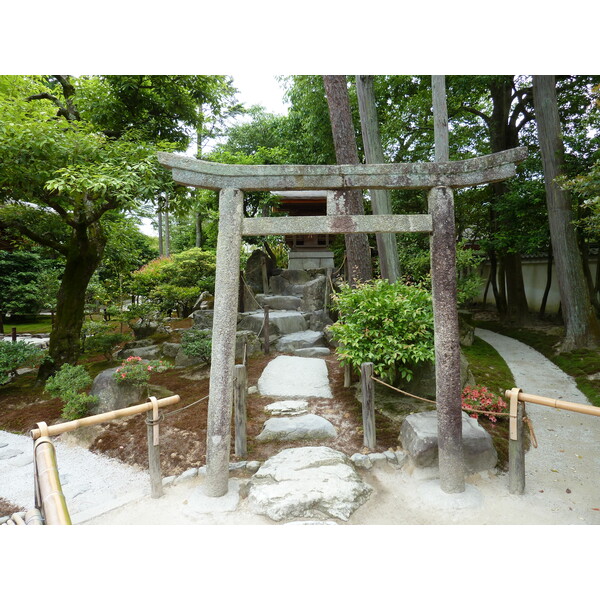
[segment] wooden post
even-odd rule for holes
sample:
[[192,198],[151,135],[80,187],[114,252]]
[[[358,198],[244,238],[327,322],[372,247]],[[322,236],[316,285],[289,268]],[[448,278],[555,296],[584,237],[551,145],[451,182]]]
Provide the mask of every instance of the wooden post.
[[269,310],[269,306],[265,304],[264,309],[263,335],[264,339],[263,346],[264,354],[268,356],[270,349],[270,341]]
[[11,338],[13,343],[17,341],[17,331],[16,327],[12,327],[11,334]]
[[521,390],[518,387],[511,390],[509,411],[510,417],[509,450],[509,493],[517,495],[523,495],[525,487],[525,464],[524,433],[524,422],[525,410],[524,403],[519,401],[518,397]]
[[374,451],[376,444],[376,436],[375,419],[374,404],[375,396],[374,383],[372,378],[374,368],[373,363],[362,363],[361,368],[362,409],[363,425],[363,445]]
[[235,439],[235,455],[244,459],[247,455],[247,433],[246,429],[247,415],[246,407],[247,387],[247,374],[245,365],[235,365],[234,405]]
[[244,312],[245,305],[244,300],[244,294],[245,294],[243,282],[243,271],[240,270],[239,275],[240,279],[238,297],[238,312],[242,313],[243,312]]
[[151,497],[155,499],[159,498],[163,495],[162,480],[160,461],[160,445],[156,433],[158,425],[158,411],[156,410],[150,415],[149,413],[146,420],[147,430],[147,441],[148,453],[149,469],[151,485]]
[[237,304],[238,300],[242,219],[243,215],[243,191],[229,188],[220,190],[219,201],[219,228],[217,248],[214,315],[207,427],[207,475],[204,488],[206,495],[219,498],[228,492],[233,390],[237,320]]
[[344,388],[347,388],[351,386],[352,380],[351,366],[349,364],[345,364],[347,365],[344,365]]
[[267,272],[266,260],[265,256],[261,256],[261,273],[262,275],[263,293],[268,295],[269,289],[268,275]]
[[[461,387],[460,382],[460,343],[457,304],[455,223],[453,193],[450,187],[434,187],[429,194],[429,211],[432,217],[433,231],[430,241],[431,261],[432,297],[434,312],[434,329],[435,361],[440,487],[444,493],[462,493],[465,489],[464,463],[462,437]],[[447,162],[449,157],[445,87],[444,76],[432,76],[435,149],[435,162]]]

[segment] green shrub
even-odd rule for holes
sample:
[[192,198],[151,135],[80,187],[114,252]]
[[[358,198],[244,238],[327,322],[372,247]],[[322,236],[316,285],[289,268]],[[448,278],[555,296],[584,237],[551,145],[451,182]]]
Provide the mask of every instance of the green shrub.
[[413,375],[413,367],[419,363],[434,360],[433,315],[430,291],[418,285],[409,286],[398,282],[392,284],[385,280],[378,280],[371,283],[360,284],[354,290],[345,284],[339,293],[333,296],[333,303],[339,314],[339,319],[331,328],[334,337],[341,345],[337,350],[341,363],[359,369],[362,362],[373,362],[375,374],[391,383],[396,382],[399,378],[410,381]]
[[0,385],[3,385],[10,381],[11,377],[16,374],[17,369],[24,367],[32,367],[38,364],[45,355],[45,351],[38,348],[32,344],[22,341],[12,342],[0,341]]
[[181,347],[184,354],[189,357],[200,359],[205,362],[210,363],[211,358],[212,342],[210,332],[203,330],[192,328],[182,334],[182,338]]
[[84,417],[87,413],[90,404],[99,401],[97,397],[82,392],[82,390],[89,386],[92,381],[90,376],[82,365],[75,366],[68,364],[64,364],[55,375],[49,378],[46,383],[45,389],[54,398],[60,398],[63,402],[63,409],[61,413],[61,417],[66,420],[72,420]]
[[96,352],[102,353],[107,360],[111,360],[113,352],[119,344],[130,339],[131,336],[121,333],[115,332],[112,324],[100,321],[86,321],[82,329],[82,335],[84,339],[85,351]]

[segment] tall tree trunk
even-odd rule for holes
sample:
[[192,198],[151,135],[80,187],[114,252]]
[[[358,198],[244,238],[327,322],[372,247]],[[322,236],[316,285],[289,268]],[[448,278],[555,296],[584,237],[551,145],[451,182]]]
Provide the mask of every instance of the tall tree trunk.
[[76,364],[80,354],[80,340],[85,308],[85,295],[90,280],[101,261],[106,243],[106,239],[100,225],[96,223],[85,228],[76,229],[71,239],[66,259],[64,272],[57,296],[56,313],[52,330],[50,335],[48,356],[41,365],[38,374],[38,382],[43,382],[64,364]]
[[546,284],[542,300],[539,311],[540,318],[544,318],[547,301],[548,296],[551,288],[552,280],[552,272],[553,258],[552,247],[550,243],[548,254],[547,265],[546,280]]
[[525,322],[528,316],[528,306],[522,273],[521,255],[517,253],[507,253],[501,258],[504,266],[504,274],[506,282],[506,290],[507,306],[506,317],[511,323],[518,324]]
[[158,236],[159,252],[159,256],[162,257],[164,256],[164,247],[163,224],[163,219],[162,212],[159,210],[157,214],[158,216]]
[[[374,90],[373,76],[367,75],[358,75],[356,79],[356,84],[362,135],[365,152],[366,162],[370,164],[383,164],[385,160],[379,129]],[[394,233],[378,233],[376,236],[381,274],[382,278],[394,282],[399,278],[400,274],[396,236]],[[391,200],[389,190],[370,190],[373,214],[392,214]]]
[[163,219],[164,219],[164,249],[166,257],[170,257],[170,221],[169,214],[168,203],[166,203]]
[[581,254],[583,271],[587,283],[591,302],[597,314],[600,314],[600,305],[597,298],[595,286],[589,263],[589,246],[586,240],[580,235],[578,237],[579,246]]
[[202,213],[198,212],[195,219],[195,233],[196,231],[195,240],[195,246],[202,249],[203,244],[202,221]]
[[[327,98],[337,162],[339,164],[359,164],[359,159],[345,76],[338,76],[324,75],[323,80]],[[353,286],[360,281],[367,281],[372,279],[372,266],[367,234],[346,234],[345,239],[349,278],[349,283]],[[361,190],[344,190],[346,214],[364,215],[364,208]]]
[[594,312],[584,274],[575,232],[572,222],[572,213],[569,193],[559,187],[555,182],[556,177],[562,174],[564,166],[564,149],[557,102],[555,76],[533,76],[533,91],[539,142],[542,156],[551,240],[554,254],[565,327],[565,337],[562,344],[562,351],[568,351],[582,347],[596,347],[600,339],[600,325]]

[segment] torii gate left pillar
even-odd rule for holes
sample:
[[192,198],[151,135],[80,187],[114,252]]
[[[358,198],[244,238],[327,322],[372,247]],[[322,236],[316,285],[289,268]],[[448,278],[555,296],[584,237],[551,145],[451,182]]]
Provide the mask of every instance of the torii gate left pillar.
[[[436,234],[437,212],[432,205],[431,214],[409,215],[341,215],[339,197],[345,189],[428,189],[434,204],[443,199],[443,188],[458,188],[505,180],[515,174],[515,165],[527,156],[527,148],[517,148],[479,158],[452,162],[367,165],[229,165],[207,162],[159,152],[159,162],[173,171],[173,179],[180,184],[219,191],[219,231],[217,245],[217,263],[207,435],[207,476],[204,492],[215,497],[226,495],[228,489],[236,326],[241,237],[266,235],[424,232]],[[331,190],[327,216],[311,217],[243,218],[243,191],[268,191],[273,190]],[[460,416],[460,405],[445,392],[441,376],[436,379],[436,397],[439,409],[454,424]],[[445,345],[458,343],[445,327],[443,316],[438,314],[434,326],[434,337]],[[436,372],[457,372],[460,367],[451,354],[442,353],[436,359]],[[454,440],[450,426],[446,437],[451,447],[462,444],[460,439]],[[446,245],[452,245],[456,242],[438,228]],[[442,419],[438,426],[446,427]]]

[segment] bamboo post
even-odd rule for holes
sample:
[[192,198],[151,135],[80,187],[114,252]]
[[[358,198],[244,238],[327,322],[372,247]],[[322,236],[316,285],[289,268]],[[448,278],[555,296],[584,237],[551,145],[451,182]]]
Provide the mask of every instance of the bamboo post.
[[235,455],[244,459],[247,455],[247,413],[246,409],[247,389],[247,374],[245,365],[235,365],[234,394],[234,411],[235,433]]
[[270,341],[269,310],[269,306],[265,304],[263,308],[264,308],[264,313],[263,334],[264,338],[263,347],[264,353],[265,355],[269,354],[270,345]]
[[[565,401],[524,393],[520,391],[518,397],[519,401],[525,403],[529,402],[530,403],[545,406],[552,408],[596,416],[600,416],[600,407],[593,406]],[[511,399],[512,390],[507,390],[505,393],[505,398]]]
[[374,451],[376,444],[376,436],[375,419],[374,404],[375,396],[374,383],[372,378],[374,368],[373,363],[362,363],[361,368],[362,409],[363,427],[363,440],[364,446]]
[[147,430],[147,440],[149,469],[151,484],[151,497],[156,499],[161,497],[163,493],[160,459],[160,447],[158,431],[160,416],[159,418],[158,402],[155,397],[148,398],[152,404],[152,416],[148,415],[146,420]]
[[524,424],[523,420],[525,415],[524,403],[519,401],[519,394],[521,390],[518,388],[511,389],[509,412],[510,417],[509,430],[509,493],[517,495],[523,495],[525,487],[525,469],[524,428]]

